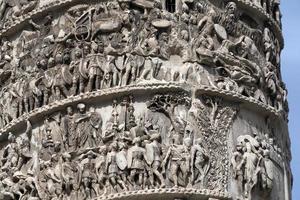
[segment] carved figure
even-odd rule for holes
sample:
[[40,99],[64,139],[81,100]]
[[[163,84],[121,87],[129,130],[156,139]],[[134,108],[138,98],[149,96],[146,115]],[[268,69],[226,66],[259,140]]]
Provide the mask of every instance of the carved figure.
[[158,131],[153,131],[149,134],[151,134],[150,139],[151,143],[150,144],[146,144],[146,159],[148,166],[149,164],[150,172],[147,173],[150,173],[150,182],[152,186],[156,186],[155,185],[162,187],[162,188],[165,187],[165,183],[164,178],[160,171],[161,171],[161,164],[162,154],[160,142],[160,137],[159,133],[156,132]]
[[117,143],[115,142],[113,142],[110,146],[110,150],[108,154],[107,153],[106,164],[106,170],[108,174],[108,178],[111,185],[114,189],[114,190],[118,191],[117,188],[118,184],[124,191],[127,188],[124,182],[119,175],[120,169],[124,169],[122,165],[120,166],[118,166],[118,164],[120,165],[120,162],[117,162],[117,156],[120,156],[117,151],[118,149]]
[[135,137],[132,142],[134,146],[133,145],[130,149],[129,147],[127,159],[128,159],[128,167],[130,170],[130,181],[140,187],[142,187],[144,182],[145,170],[145,149],[141,147],[141,138],[139,137]]
[[88,114],[86,112],[86,108],[85,104],[81,103],[77,105],[78,113],[77,112],[74,116],[75,129],[76,145],[76,149],[84,148],[85,147],[89,147],[89,141],[90,143],[92,142],[91,135],[88,131],[88,121],[90,118]]
[[199,181],[202,187],[204,186],[204,178],[207,173],[209,169],[209,158],[208,154],[202,145],[202,139],[198,138],[193,146],[191,150],[191,171],[192,175],[191,179],[193,184],[197,184]]
[[164,174],[167,167],[170,171],[170,174],[168,178],[173,181],[174,187],[178,187],[179,185],[179,174],[181,173],[182,175],[181,180],[182,178],[182,183],[181,185],[185,186],[186,184],[188,174],[189,170],[189,158],[185,156],[189,154],[189,153],[186,148],[181,142],[181,137],[179,134],[175,134],[173,140],[173,144],[171,144],[162,163],[163,169]]

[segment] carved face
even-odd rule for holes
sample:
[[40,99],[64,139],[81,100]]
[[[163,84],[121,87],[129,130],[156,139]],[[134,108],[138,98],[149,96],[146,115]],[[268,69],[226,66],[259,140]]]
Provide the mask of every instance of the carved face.
[[85,107],[80,107],[79,110],[80,113],[84,113],[85,111]]
[[80,49],[76,49],[75,52],[75,56],[76,58],[80,58],[82,55],[82,53]]
[[40,66],[43,68],[45,68],[47,66],[47,62],[46,59],[42,59],[40,62]]
[[69,115],[73,115],[73,109],[70,105],[68,108],[67,106],[67,114]]
[[181,38],[186,41],[188,41],[189,37],[188,31],[184,30],[182,30],[181,33]]
[[230,14],[235,14],[236,10],[237,10],[237,6],[236,3],[233,2],[229,2],[226,7],[227,13]]
[[90,47],[88,45],[84,45],[83,49],[83,53],[86,55],[88,55],[90,52]]

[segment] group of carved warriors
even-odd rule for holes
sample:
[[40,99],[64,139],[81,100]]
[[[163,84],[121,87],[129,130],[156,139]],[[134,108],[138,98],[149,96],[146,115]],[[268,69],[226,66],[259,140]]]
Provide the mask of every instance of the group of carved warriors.
[[268,198],[273,188],[273,181],[275,177],[274,171],[275,167],[275,163],[272,159],[274,155],[274,150],[272,144],[272,139],[267,139],[271,141],[271,142],[262,139],[257,136],[253,137],[249,135],[244,135],[237,138],[236,148],[233,154],[231,161],[233,172],[233,176],[236,182],[238,197],[238,199],[247,199],[251,200],[257,193],[257,191],[262,192],[261,197]]
[[[33,10],[38,7],[39,3],[39,0],[1,0],[0,3],[0,17],[1,25],[2,27],[6,27],[11,24],[19,17]],[[280,1],[281,0],[245,0],[246,2],[250,2],[255,4],[256,6],[261,7],[277,21],[277,23],[281,24],[281,14],[279,9]]]
[[1,0],[0,3],[0,24],[1,28],[7,27],[7,26],[12,24],[17,18],[22,16],[33,10],[38,6],[39,0]]
[[[71,96],[102,89],[138,83],[143,80],[156,79],[162,81],[168,81],[191,82],[196,85],[201,84],[207,84],[217,88],[236,91],[249,97],[253,97],[280,110],[287,110],[286,98],[287,94],[285,87],[280,78],[279,66],[280,46],[278,41],[269,29],[254,31],[238,20],[237,7],[234,2],[229,2],[223,11],[204,1],[196,1],[192,4],[184,3],[181,12],[176,14],[167,12],[161,9],[161,3],[155,2],[152,9],[143,11],[131,7],[130,2],[116,2],[102,3],[96,6],[81,5],[70,8],[65,15],[57,18],[66,23],[54,25],[53,16],[47,16],[42,24],[37,24],[31,20],[29,23],[33,30],[23,32],[18,44],[14,45],[6,39],[2,40],[0,71],[1,93],[4,97],[0,103],[0,110],[4,113],[0,122],[1,127],[12,120],[34,109]],[[178,61],[180,66],[174,66],[174,62]],[[12,52],[18,52],[15,57]],[[256,36],[261,32],[260,38]],[[262,41],[264,45],[260,47]]]
[[[111,117],[104,125],[101,115],[92,106],[87,113],[85,104],[79,103],[75,114],[72,107],[68,107],[65,117],[61,119],[54,114],[45,121],[38,154],[34,156],[30,133],[32,129],[29,121],[28,123],[26,133],[16,139],[14,135],[9,134],[9,144],[3,149],[1,162],[0,191],[3,196],[8,199],[28,199],[29,197],[39,199],[90,199],[98,196],[132,190],[171,187],[192,187],[204,188],[206,183],[205,177],[210,169],[210,156],[207,149],[203,145],[202,138],[196,138],[187,131],[170,128],[170,136],[167,140],[169,144],[163,143],[160,127],[142,118],[135,120],[133,105],[132,101],[124,101],[120,104],[126,114],[117,110],[117,101],[113,102]],[[185,128],[190,130],[190,126]]]

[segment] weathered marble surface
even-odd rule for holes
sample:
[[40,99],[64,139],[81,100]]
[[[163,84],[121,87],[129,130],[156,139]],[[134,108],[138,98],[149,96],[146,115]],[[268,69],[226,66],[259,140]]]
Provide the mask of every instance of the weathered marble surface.
[[283,44],[280,35],[280,20],[279,1],[244,1],[240,0],[224,2],[217,0],[164,0],[160,1],[140,0],[86,1],[16,0],[12,1],[2,0],[0,4],[1,35],[0,68],[0,199],[90,199],[139,198],[147,194],[149,199],[156,199],[160,193],[166,199],[233,199],[248,200],[271,199],[290,200],[292,174],[289,165],[291,158],[287,122],[288,109],[287,92],[280,73],[280,54]]

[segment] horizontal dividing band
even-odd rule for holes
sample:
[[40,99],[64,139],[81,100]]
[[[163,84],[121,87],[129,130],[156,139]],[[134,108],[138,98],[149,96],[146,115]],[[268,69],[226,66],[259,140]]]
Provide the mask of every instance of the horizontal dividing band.
[[104,195],[94,199],[97,200],[117,200],[126,199],[137,200],[141,198],[149,199],[163,199],[170,200],[175,198],[176,199],[184,199],[188,197],[188,199],[193,200],[203,200],[216,199],[221,200],[232,199],[229,193],[204,189],[182,188],[162,188],[160,189],[156,189],[140,190],[120,193],[108,195]]

